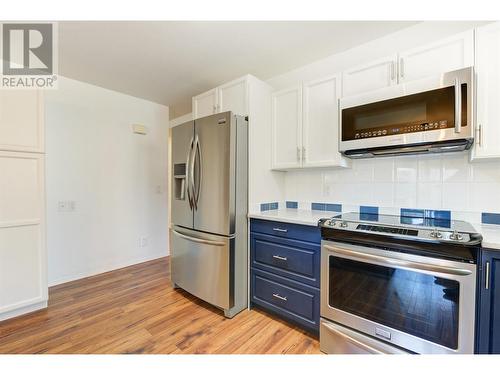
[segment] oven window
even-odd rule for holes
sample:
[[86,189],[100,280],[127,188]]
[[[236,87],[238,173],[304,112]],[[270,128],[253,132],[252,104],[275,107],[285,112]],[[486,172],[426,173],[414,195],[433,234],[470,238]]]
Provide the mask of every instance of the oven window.
[[418,272],[386,267],[330,256],[329,261],[329,305],[335,308],[447,347],[453,349],[458,348],[459,283],[454,280],[445,279]]
[[[455,126],[455,90],[454,86],[443,88],[362,105],[342,110],[342,141],[403,134],[452,128]],[[462,126],[467,126],[467,84],[461,84],[462,109]]]

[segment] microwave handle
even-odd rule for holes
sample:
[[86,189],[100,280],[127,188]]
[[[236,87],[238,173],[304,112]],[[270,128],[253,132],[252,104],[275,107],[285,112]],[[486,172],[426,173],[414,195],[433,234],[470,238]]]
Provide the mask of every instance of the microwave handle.
[[460,133],[461,131],[461,121],[462,105],[461,90],[461,86],[459,78],[455,78],[454,84],[455,92],[455,133]]

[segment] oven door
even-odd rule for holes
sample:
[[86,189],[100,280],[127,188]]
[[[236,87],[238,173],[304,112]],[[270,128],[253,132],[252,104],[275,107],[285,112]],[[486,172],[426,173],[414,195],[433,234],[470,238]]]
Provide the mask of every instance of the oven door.
[[347,244],[329,241],[322,241],[321,304],[321,316],[329,320],[370,336],[416,353],[474,353],[474,345],[476,265]]
[[348,97],[340,99],[340,144],[339,148],[341,152],[391,146],[412,145],[442,141],[469,139],[473,138],[472,126],[473,122],[473,68],[466,68],[437,76],[393,86],[353,97]]

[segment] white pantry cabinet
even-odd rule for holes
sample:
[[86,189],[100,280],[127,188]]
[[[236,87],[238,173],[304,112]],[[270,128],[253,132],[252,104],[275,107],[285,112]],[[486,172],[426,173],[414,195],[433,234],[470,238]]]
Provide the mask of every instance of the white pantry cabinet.
[[379,89],[396,84],[419,79],[474,65],[474,31],[470,30],[435,42],[404,51],[351,68],[343,72],[343,96],[357,95],[373,90]]
[[476,82],[476,131],[474,147],[470,157],[475,160],[494,158],[500,158],[500,69],[500,22],[496,22],[476,29],[476,59],[475,64]]
[[273,151],[272,168],[276,170],[284,170],[298,168],[323,167],[348,167],[351,163],[338,152],[338,127],[339,115],[338,100],[340,96],[340,75],[333,76],[312,81],[290,88],[276,92],[272,95],[272,139]]
[[397,53],[371,62],[354,67],[343,72],[343,83],[342,96],[348,96],[360,94],[370,91],[390,86],[397,83]]
[[249,76],[245,76],[232,81],[231,81],[192,98],[193,119],[195,119],[222,112],[231,111],[239,115],[248,115],[248,86],[250,78]]
[[0,267],[0,321],[45,307],[48,299],[47,268],[47,260],[45,238],[44,137],[43,114],[43,97],[40,92],[32,90],[0,90]]
[[4,89],[0,91],[0,150],[35,152],[43,152],[44,147],[43,142],[44,137],[43,132],[43,97],[41,92],[37,90],[12,90]]

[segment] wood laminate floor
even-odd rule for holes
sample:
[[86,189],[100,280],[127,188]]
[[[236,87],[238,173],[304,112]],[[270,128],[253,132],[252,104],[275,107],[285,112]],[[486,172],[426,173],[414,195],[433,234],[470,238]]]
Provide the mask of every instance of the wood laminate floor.
[[0,323],[0,353],[170,353],[174,354],[191,353],[263,353],[319,353],[319,343],[317,339],[260,310],[244,311],[232,319],[225,318],[221,311],[181,290],[174,290],[170,282],[168,257],[144,263],[53,287],[49,291],[49,305],[47,309],[8,320]]

